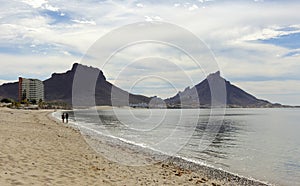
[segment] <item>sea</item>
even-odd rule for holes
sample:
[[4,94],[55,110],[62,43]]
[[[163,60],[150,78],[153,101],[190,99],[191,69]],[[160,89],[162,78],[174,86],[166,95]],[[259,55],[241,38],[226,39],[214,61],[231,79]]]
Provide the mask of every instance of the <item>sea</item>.
[[[92,131],[88,134],[93,135],[109,137],[113,139],[119,139],[127,143],[144,148],[174,156],[183,158],[188,161],[205,165],[232,173],[240,176],[257,180],[274,185],[285,185],[289,186],[300,185],[300,108],[228,108],[220,110],[208,109],[140,109],[118,108],[112,108],[110,109],[103,109],[75,110],[70,113],[70,121],[75,125]],[[53,115],[59,118],[61,113],[57,112]]]

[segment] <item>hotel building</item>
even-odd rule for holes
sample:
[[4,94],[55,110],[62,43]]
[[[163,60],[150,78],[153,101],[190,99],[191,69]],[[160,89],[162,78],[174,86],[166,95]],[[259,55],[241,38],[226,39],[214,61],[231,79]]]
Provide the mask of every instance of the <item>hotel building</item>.
[[37,103],[40,100],[44,101],[44,87],[43,82],[37,79],[28,79],[20,77],[19,78],[19,101],[27,100],[27,101],[31,102],[35,100]]

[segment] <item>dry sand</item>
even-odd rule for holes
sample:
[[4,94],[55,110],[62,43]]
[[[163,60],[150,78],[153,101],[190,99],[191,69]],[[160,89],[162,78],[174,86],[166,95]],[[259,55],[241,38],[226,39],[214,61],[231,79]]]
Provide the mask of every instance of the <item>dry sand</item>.
[[63,124],[59,121],[50,120],[50,111],[36,111],[14,110],[4,108],[0,108],[0,142],[1,146],[0,153],[0,186],[11,185],[106,185],[232,185],[232,183],[209,179],[205,176],[198,173],[182,169],[173,165],[169,165],[162,163],[157,163],[152,165],[136,167],[122,165],[108,160],[95,152],[86,142],[82,136],[77,130]]

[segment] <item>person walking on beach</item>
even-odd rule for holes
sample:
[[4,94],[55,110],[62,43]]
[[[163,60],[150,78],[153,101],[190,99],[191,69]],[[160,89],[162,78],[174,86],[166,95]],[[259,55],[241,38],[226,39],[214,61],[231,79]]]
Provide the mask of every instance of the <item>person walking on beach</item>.
[[66,123],[68,123],[68,119],[69,115],[67,112],[65,115]]
[[65,113],[63,113],[62,116],[62,121],[64,124],[65,117]]

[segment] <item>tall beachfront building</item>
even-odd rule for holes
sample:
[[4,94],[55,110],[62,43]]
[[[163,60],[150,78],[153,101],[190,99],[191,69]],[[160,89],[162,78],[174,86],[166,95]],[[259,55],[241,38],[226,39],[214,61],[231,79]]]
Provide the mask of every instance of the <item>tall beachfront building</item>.
[[37,79],[28,79],[20,77],[19,78],[19,100],[20,102],[24,100],[30,101],[31,102],[35,101],[36,103],[40,101],[40,100],[44,101],[44,87],[43,82]]

